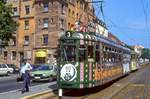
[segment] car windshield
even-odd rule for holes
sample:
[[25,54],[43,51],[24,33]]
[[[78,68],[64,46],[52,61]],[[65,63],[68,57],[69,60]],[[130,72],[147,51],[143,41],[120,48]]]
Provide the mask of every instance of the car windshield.
[[33,64],[31,65],[32,67],[33,72],[35,70],[39,67],[41,66],[39,65]]
[[52,70],[52,66],[41,66],[36,69],[37,70]]
[[16,67],[12,64],[8,64],[6,65],[10,68],[14,68]]

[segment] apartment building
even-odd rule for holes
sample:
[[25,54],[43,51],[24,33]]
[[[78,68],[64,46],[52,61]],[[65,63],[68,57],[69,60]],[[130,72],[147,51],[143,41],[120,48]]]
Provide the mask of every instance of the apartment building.
[[48,63],[56,64],[57,53],[58,43],[59,37],[64,34],[65,31],[70,29],[74,29],[75,28],[75,24],[78,20],[79,21],[83,24],[81,25],[86,25],[86,29],[87,28],[90,21],[92,22],[95,17],[94,14],[94,10],[93,6],[88,4],[87,1],[83,0],[7,0],[7,4],[12,4],[13,9],[13,13],[12,17],[19,23],[18,29],[16,32],[15,39],[10,42],[10,46],[9,46],[3,50],[3,54],[1,56],[0,54],[1,60],[4,63],[16,64],[19,67],[21,63],[23,58],[24,58],[28,59],[31,64]]
[[54,62],[57,60],[53,57],[58,57],[55,55],[57,55],[58,41],[59,38],[64,32],[67,28],[66,23],[67,17],[66,19],[67,14],[66,10],[68,5],[66,0],[35,0],[35,2],[34,6],[36,10],[35,11],[35,30],[35,37],[33,53],[34,54],[33,56],[35,57],[34,60],[35,63],[48,63]]
[[[90,24],[93,23],[94,18],[95,20],[94,8],[91,2],[93,1],[90,0],[68,0],[68,8],[67,12],[68,11],[67,21],[68,25],[67,23],[68,30],[69,29],[73,30],[75,27],[75,23],[78,24],[84,28],[83,30],[85,31],[89,31],[90,28],[89,27]],[[93,31],[95,31],[94,29]],[[80,23],[77,23],[78,22]]]

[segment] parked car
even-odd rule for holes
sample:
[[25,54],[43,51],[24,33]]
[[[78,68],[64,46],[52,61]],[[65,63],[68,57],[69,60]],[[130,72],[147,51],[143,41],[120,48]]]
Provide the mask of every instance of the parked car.
[[37,69],[40,65],[38,64],[31,64],[32,70],[33,71]]
[[31,72],[31,76],[33,81],[41,81],[45,80],[50,81],[55,80],[57,77],[57,70],[56,66],[52,65],[45,64],[41,65],[33,71]]
[[9,75],[9,74],[14,72],[13,68],[9,68],[7,64],[0,64],[0,75]]
[[10,68],[13,68],[14,72],[19,72],[19,69],[16,65],[12,64],[8,64],[6,65]]

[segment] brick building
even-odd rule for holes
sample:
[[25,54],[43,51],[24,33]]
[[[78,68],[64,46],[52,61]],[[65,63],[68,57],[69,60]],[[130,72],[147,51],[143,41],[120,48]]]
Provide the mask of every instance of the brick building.
[[36,31],[34,37],[36,38],[34,42],[34,47],[33,51],[35,59],[34,60],[35,63],[46,63],[52,61],[54,61],[54,57],[56,56],[56,51],[58,44],[58,40],[59,38],[66,29],[67,29],[66,24],[67,8],[68,4],[67,4],[66,0],[45,0],[47,1],[41,0],[35,0],[35,2],[34,6],[36,10],[35,11],[35,21],[36,21],[35,25],[35,29]]
[[29,60],[29,62],[33,64],[37,63],[54,63],[56,62],[58,42],[59,37],[67,30],[74,26],[75,22],[79,20],[85,25],[87,25],[89,21],[91,21],[95,18],[94,13],[94,9],[92,5],[86,2],[91,0],[6,0],[8,4],[12,4],[13,9],[12,9],[14,13],[13,14],[12,16],[19,24],[18,30],[16,31],[16,35],[13,35],[17,38],[10,42],[10,46],[4,49],[2,55],[0,55],[1,59],[0,61],[3,63],[17,64],[15,65],[19,66],[23,58],[25,58]]

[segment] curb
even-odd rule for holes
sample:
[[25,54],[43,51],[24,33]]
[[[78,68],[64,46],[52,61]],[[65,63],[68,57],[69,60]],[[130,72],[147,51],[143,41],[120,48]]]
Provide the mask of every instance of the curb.
[[38,93],[33,94],[28,96],[23,97],[22,99],[48,99],[48,98],[56,96],[56,94],[54,93],[57,89],[52,90],[54,91],[45,91]]

